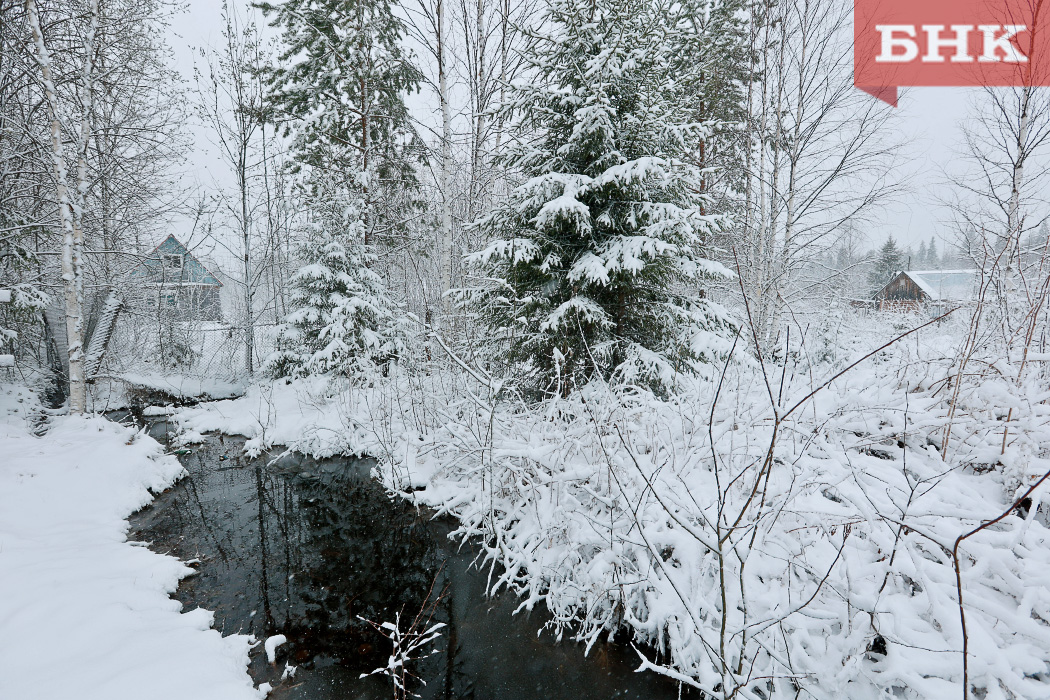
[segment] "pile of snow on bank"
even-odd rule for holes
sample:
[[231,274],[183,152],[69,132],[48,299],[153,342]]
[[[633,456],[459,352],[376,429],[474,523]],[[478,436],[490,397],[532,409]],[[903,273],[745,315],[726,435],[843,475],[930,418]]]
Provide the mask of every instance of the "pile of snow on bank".
[[21,420],[0,421],[0,697],[15,700],[111,700],[256,699],[262,697],[246,672],[251,639],[239,635],[224,637],[211,628],[212,613],[199,609],[180,614],[181,605],[168,596],[192,570],[174,558],[157,554],[126,540],[127,516],[153,499],[149,492],[164,489],[182,474],[182,467],[150,438],[100,418],[59,418],[42,438],[31,435]]

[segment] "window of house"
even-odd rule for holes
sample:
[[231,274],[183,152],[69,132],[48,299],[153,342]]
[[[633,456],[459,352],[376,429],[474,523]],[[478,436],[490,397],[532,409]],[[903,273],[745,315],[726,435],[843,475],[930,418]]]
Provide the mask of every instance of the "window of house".
[[163,257],[163,264],[166,271],[171,272],[180,273],[183,266],[183,256],[178,254],[165,254]]

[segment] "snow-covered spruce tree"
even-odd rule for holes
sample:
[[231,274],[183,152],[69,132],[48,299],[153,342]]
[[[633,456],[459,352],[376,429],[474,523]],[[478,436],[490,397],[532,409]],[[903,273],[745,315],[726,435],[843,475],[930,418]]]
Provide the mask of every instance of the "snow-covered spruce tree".
[[282,33],[283,48],[267,75],[274,121],[284,125],[292,139],[293,157],[300,168],[323,170],[325,177],[362,190],[365,243],[372,243],[375,236],[398,232],[408,217],[416,184],[414,172],[417,147],[404,97],[419,88],[420,74],[402,50],[405,27],[389,0],[279,0],[258,5]]
[[[0,303],[0,355],[11,354],[20,363],[32,356],[32,350],[42,346],[42,314],[50,300],[41,285],[40,267],[35,255],[25,244],[30,242],[24,232],[31,227],[4,226],[19,220],[8,217],[6,212],[0,207],[0,228],[15,231],[4,240],[0,240],[0,288],[10,291],[10,302]],[[39,352],[30,366],[31,371],[46,367]]]
[[704,241],[717,222],[703,212],[703,168],[685,159],[710,131],[710,124],[692,122],[694,96],[682,76],[692,70],[682,47],[691,41],[677,15],[682,6],[661,0],[549,0],[540,32],[532,33],[524,55],[534,70],[529,79],[512,85],[504,110],[519,138],[504,157],[506,165],[524,180],[501,207],[476,223],[492,242],[467,260],[489,284],[461,292],[465,302],[492,325],[493,357],[503,357],[528,375],[526,382],[543,393],[565,393],[595,377],[669,391],[680,374],[694,371],[726,349],[727,313],[703,296],[704,278],[729,275],[725,267],[704,257]]
[[904,268],[904,255],[897,246],[895,241],[891,236],[879,250],[869,280],[874,295],[893,279],[895,275]]
[[276,354],[268,361],[269,372],[284,376],[333,373],[354,374],[373,362],[384,362],[402,354],[405,339],[404,312],[392,300],[377,269],[374,248],[402,230],[411,213],[416,182],[414,174],[414,139],[404,98],[419,85],[419,73],[408,61],[401,48],[405,28],[389,0],[279,0],[258,5],[282,33],[283,48],[274,66],[267,70],[271,118],[284,125],[291,140],[294,168],[305,188],[309,231],[299,258],[305,263],[294,278],[292,308]]
[[361,376],[370,374],[376,367],[396,360],[405,354],[410,318],[390,296],[378,274],[370,267],[375,257],[364,241],[363,198],[361,193],[327,182],[313,188],[309,210],[312,220],[307,224],[300,259],[307,262],[294,274],[290,313],[278,336],[277,351],[267,360],[266,371],[274,377],[297,377],[307,375]]

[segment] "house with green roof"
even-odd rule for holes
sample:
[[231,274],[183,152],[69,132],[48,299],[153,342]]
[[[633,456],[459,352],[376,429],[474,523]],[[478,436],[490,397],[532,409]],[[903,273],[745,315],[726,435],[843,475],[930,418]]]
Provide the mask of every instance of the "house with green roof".
[[130,272],[131,279],[144,290],[144,300],[148,308],[169,311],[181,320],[219,321],[222,317],[220,294],[223,283],[173,235],[169,235]]

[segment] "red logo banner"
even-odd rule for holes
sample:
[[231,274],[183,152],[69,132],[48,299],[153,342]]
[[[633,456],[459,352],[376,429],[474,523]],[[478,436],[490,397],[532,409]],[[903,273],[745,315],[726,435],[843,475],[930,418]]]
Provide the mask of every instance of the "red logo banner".
[[856,87],[896,107],[898,86],[1050,86],[1047,56],[1050,48],[1050,0],[855,0],[854,27],[854,83]]

